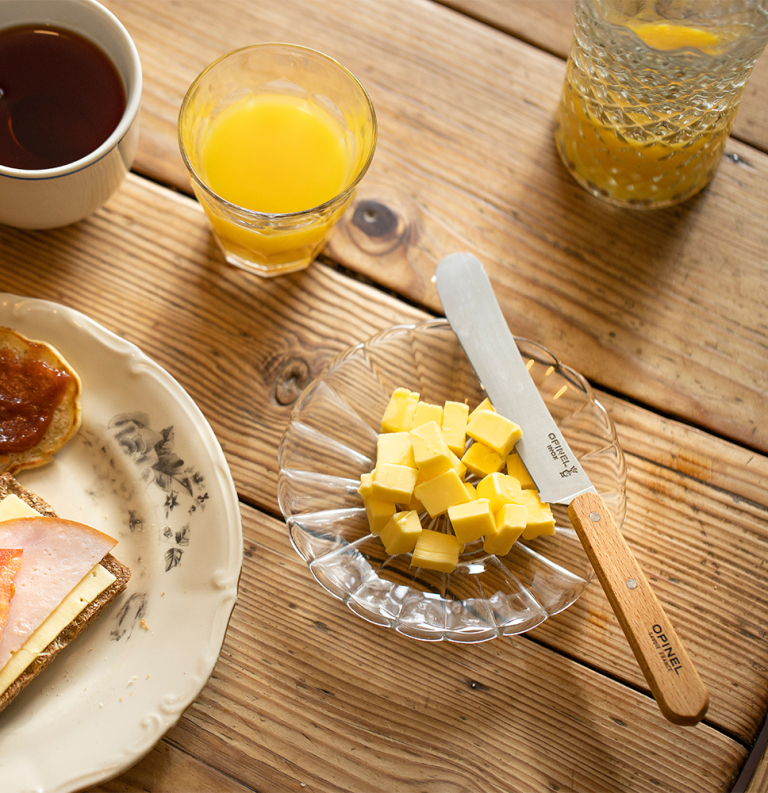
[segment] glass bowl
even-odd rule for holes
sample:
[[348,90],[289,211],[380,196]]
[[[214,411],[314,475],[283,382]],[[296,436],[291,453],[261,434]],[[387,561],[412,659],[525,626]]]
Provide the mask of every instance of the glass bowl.
[[[362,618],[417,639],[471,643],[526,632],[575,602],[595,575],[563,506],[553,505],[556,533],[529,541],[518,540],[508,555],[500,557],[484,552],[481,541],[465,546],[456,570],[448,574],[410,566],[411,553],[388,556],[378,536],[371,535],[358,488],[361,474],[373,470],[381,418],[393,390],[400,386],[419,392],[423,401],[440,404],[447,400],[467,401],[472,410],[485,395],[452,329],[444,318],[418,324],[395,326],[337,356],[298,399],[279,449],[278,499],[294,546],[320,584]],[[572,449],[605,502],[619,529],[625,518],[626,469],[613,422],[582,375],[560,363],[552,353],[537,343],[517,338],[517,342],[539,390]],[[444,529],[446,516],[429,520],[425,513],[421,520],[425,528]]]

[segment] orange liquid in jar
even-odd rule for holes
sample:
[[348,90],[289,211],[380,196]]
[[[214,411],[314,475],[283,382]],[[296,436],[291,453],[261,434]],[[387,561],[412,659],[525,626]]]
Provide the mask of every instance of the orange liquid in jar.
[[[654,207],[676,203],[692,195],[708,183],[718,166],[730,131],[738,99],[725,111],[697,116],[687,107],[649,107],[626,96],[615,86],[585,87],[585,76],[579,65],[587,60],[572,55],[568,63],[557,119],[556,141],[562,158],[576,179],[590,191],[619,204]],[[649,47],[663,52],[689,46],[707,54],[721,45],[721,37],[714,31],[661,22],[628,22],[624,25],[630,29]]]

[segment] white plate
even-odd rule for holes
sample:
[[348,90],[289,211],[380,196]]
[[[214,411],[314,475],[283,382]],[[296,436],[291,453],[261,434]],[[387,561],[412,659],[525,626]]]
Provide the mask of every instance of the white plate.
[[137,348],[78,312],[56,303],[0,293],[0,324],[54,345],[78,372],[83,382],[81,431],[46,466],[19,473],[18,481],[45,498],[61,516],[97,527],[120,540],[113,554],[133,570],[127,590],[0,714],[0,787],[4,793],[34,791],[62,793],[98,783],[119,774],[148,752],[200,693],[216,664],[236,596],[242,561],[242,530],[237,496],[222,450],[204,416],[179,383]]

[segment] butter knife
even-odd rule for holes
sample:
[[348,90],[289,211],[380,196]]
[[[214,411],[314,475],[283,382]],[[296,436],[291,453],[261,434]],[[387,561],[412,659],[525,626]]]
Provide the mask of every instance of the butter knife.
[[468,253],[455,253],[442,260],[436,270],[436,285],[445,313],[495,410],[520,425],[524,434],[515,447],[545,502],[568,505],[568,514],[663,716],[674,724],[694,725],[702,719],[710,703],[708,694],[683,645],[612,517],[553,419],[527,369],[497,301],[492,286],[479,259]]

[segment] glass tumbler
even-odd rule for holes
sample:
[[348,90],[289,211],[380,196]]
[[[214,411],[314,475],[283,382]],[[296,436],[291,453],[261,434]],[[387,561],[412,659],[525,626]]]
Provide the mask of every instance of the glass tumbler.
[[747,80],[768,39],[768,0],[576,0],[575,29],[556,121],[555,141],[561,158],[573,177],[589,192],[613,204],[638,209],[659,208],[679,203],[702,189],[711,179],[720,161]]
[[[179,146],[195,192],[207,216],[215,238],[228,262],[265,278],[301,270],[308,266],[321,250],[372,161],[378,133],[375,112],[368,95],[357,79],[334,59],[304,46],[266,42],[229,53],[208,66],[191,85],[182,103],[178,123]],[[315,198],[331,184],[321,200]]]

